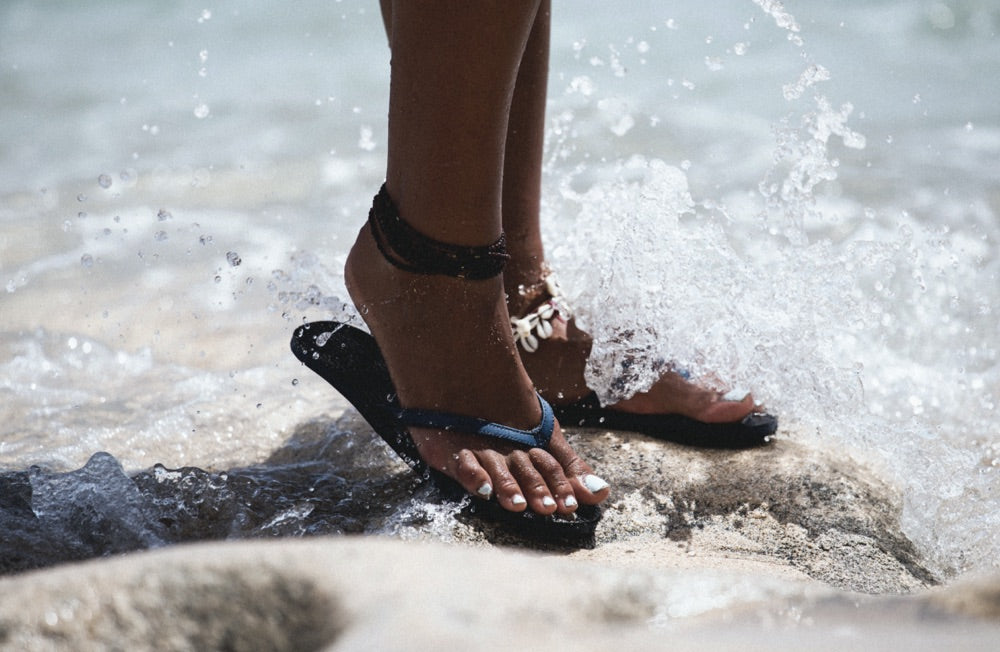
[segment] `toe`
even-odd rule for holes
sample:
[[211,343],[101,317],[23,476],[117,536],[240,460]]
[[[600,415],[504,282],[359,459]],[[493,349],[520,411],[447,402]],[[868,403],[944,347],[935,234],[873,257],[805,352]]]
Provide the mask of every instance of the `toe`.
[[730,423],[740,421],[755,408],[754,399],[747,393],[741,393],[742,397],[734,400],[727,395],[707,405],[696,418],[707,423]]
[[487,500],[493,495],[494,485],[492,478],[473,453],[467,449],[463,449],[456,456],[452,475],[465,490],[474,495]]
[[557,460],[548,453],[538,448],[534,448],[527,452],[534,468],[540,473],[548,489],[550,499],[554,501],[554,505],[557,512],[563,514],[569,514],[577,510],[578,504],[573,487],[566,477],[562,467]]
[[550,443],[548,451],[561,467],[566,478],[573,490],[573,495],[579,503],[590,505],[598,504],[609,496],[610,490],[608,483],[595,474],[590,466],[578,456],[566,441],[558,428]]
[[[536,467],[532,457],[527,451],[518,450],[511,453],[508,457],[509,468],[523,491],[529,507],[537,513],[547,515],[556,511],[557,504],[542,473]],[[544,451],[539,450],[545,457]]]
[[509,467],[506,457],[495,451],[489,450],[479,451],[476,456],[481,466],[487,471],[497,500],[500,505],[509,511],[518,512],[524,511],[528,506],[527,500],[521,486]]

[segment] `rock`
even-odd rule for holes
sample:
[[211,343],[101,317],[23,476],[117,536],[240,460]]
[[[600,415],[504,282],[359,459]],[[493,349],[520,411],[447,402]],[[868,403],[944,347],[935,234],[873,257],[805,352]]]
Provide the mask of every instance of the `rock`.
[[614,493],[598,533],[598,545],[638,534],[657,535],[697,554],[722,553],[785,563],[814,578],[840,588],[870,593],[907,592],[936,584],[939,580],[921,561],[918,552],[900,529],[901,495],[857,464],[789,441],[777,441],[768,446],[740,451],[721,451],[686,448],[633,435],[611,433],[577,435],[570,440],[613,486]]
[[[994,649],[1000,629],[1000,578],[988,576],[943,587],[899,527],[899,493],[854,462],[786,440],[743,452],[688,449],[632,434],[570,430],[569,439],[614,488],[591,548],[573,549],[515,538],[499,528],[458,517],[458,507],[415,478],[350,411],[339,420],[304,423],[284,446],[259,465],[222,472],[152,470],[127,477],[116,471],[110,484],[88,467],[86,487],[124,486],[130,512],[155,523],[169,543],[207,536],[265,537],[294,532],[339,536],[172,546],[0,578],[0,648],[41,650],[168,649],[370,650],[660,648],[668,635],[671,649],[840,649],[864,641],[866,649]],[[54,485],[73,487],[74,473],[51,477],[37,470],[4,476],[12,491],[0,505],[27,542],[38,517],[33,493]],[[114,504],[116,496],[87,490],[88,505]],[[119,537],[105,546],[94,538],[95,554],[121,553]],[[80,519],[65,517],[48,524],[65,528]],[[73,515],[72,504],[52,512]]]
[[872,597],[840,591],[813,580],[768,573],[763,562],[754,568],[720,560],[714,568],[621,568],[597,562],[495,548],[482,549],[365,537],[329,537],[316,539],[186,545],[28,573],[0,580],[0,648],[39,650],[350,650],[660,649],[669,641],[670,649],[839,649],[862,642],[865,649],[995,649],[1000,623],[995,612],[945,609],[957,596],[992,595],[994,609],[1000,577],[982,580],[985,592],[937,590],[917,596]]

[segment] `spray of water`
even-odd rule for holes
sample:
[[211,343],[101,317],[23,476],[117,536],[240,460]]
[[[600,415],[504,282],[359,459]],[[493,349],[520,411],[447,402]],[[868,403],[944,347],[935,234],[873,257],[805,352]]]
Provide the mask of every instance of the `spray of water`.
[[[566,91],[578,107],[554,116],[549,171],[555,184],[547,209],[566,216],[549,229],[550,253],[580,319],[596,340],[586,378],[606,403],[649,388],[666,368],[681,366],[710,386],[752,388],[757,398],[783,419],[783,435],[863,461],[904,491],[903,527],[940,571],[946,574],[991,563],[1000,527],[996,446],[989,444],[999,387],[996,348],[986,336],[992,331],[987,316],[997,301],[995,289],[974,297],[960,296],[979,276],[996,278],[996,260],[988,263],[976,233],[928,226],[907,214],[880,215],[857,204],[835,205],[819,191],[838,178],[837,150],[865,148],[866,138],[849,126],[852,104],[836,105],[819,90],[832,73],[802,53],[805,43],[798,22],[776,1],[754,0],[788,35],[793,49],[808,62],[804,72],[779,90],[794,109],[776,121],[773,163],[763,174],[756,201],[726,208],[724,198],[693,198],[683,167],[636,155],[598,172],[582,164],[568,171],[559,165],[584,147],[573,127],[574,118],[596,96],[593,79],[573,78]],[[996,222],[983,225],[982,241],[996,238]]]

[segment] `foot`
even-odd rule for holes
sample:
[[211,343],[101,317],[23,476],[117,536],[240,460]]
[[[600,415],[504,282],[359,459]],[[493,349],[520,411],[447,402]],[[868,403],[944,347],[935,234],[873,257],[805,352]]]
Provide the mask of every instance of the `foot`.
[[[438,410],[478,417],[528,430],[537,425],[542,415],[531,381],[519,360],[510,331],[501,277],[479,281],[410,273],[392,266],[381,255],[366,223],[346,260],[345,279],[350,295],[380,347],[403,406]],[[571,515],[580,504],[597,504],[609,495],[608,485],[569,447],[557,423],[548,449],[525,449],[490,438],[451,431],[411,428],[410,433],[424,462],[455,480],[472,494],[485,498],[495,496],[501,506],[515,513],[529,509],[541,514]]]
[[[584,378],[584,371],[592,346],[592,340],[588,334],[577,327],[574,321],[558,316],[550,321],[552,332],[548,338],[540,341],[537,350],[528,353],[519,347],[523,365],[543,397],[555,406],[571,404],[590,393]],[[737,396],[732,393],[725,394],[700,386],[676,372],[667,372],[649,390],[607,407],[631,414],[678,414],[707,423],[731,423],[739,421],[755,410],[754,399],[747,393]],[[523,315],[536,308],[543,298],[537,292],[525,294],[517,289],[526,285],[515,285],[508,279],[507,297],[510,315]],[[538,284],[528,286],[538,288]]]

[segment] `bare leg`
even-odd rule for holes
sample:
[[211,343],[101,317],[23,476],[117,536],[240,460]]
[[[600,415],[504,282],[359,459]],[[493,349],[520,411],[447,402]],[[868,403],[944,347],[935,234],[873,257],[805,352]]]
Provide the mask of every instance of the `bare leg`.
[[[484,245],[496,239],[501,230],[501,184],[508,115],[517,69],[537,8],[536,2],[424,0],[417,2],[394,1],[391,8],[392,75],[390,93],[387,187],[405,221],[436,240],[463,245]],[[412,274],[393,267],[381,256],[366,225],[349,255],[345,273],[349,292],[382,349],[403,405],[472,415],[523,428],[536,426],[541,414],[530,380],[521,364],[511,336],[501,277],[478,281]],[[474,436],[417,428],[410,430],[424,460],[475,493],[495,492],[500,504],[514,512],[529,508],[540,513],[571,513],[579,503],[595,504],[608,496],[607,486],[593,480],[590,468],[570,449],[557,425],[548,450],[521,450]]]
[[[519,288],[537,284],[542,278],[545,258],[540,229],[540,201],[551,17],[550,0],[542,0],[533,22],[518,70],[510,107],[505,147],[501,209],[511,260],[504,272],[504,284],[510,315],[523,315],[533,307],[531,299],[520,294]],[[584,371],[592,344],[591,338],[571,321],[567,323],[556,322],[554,335],[534,353],[521,353],[523,363],[532,381],[545,398],[554,403],[570,403],[590,392],[584,380]],[[753,399],[749,396],[740,401],[722,401],[719,393],[699,386],[676,374],[667,374],[649,392],[639,394],[614,406],[622,411],[648,414],[677,413],[707,422],[723,423],[737,421],[753,410]],[[382,12],[391,41],[391,2],[381,0]]]
[[548,77],[551,10],[550,0],[542,0],[530,33],[519,68],[513,95],[506,139],[503,178],[502,213],[511,259],[505,271],[505,289],[512,298],[517,297],[518,284],[522,281],[541,278],[544,254],[540,230],[539,217],[544,136],[544,122]]

